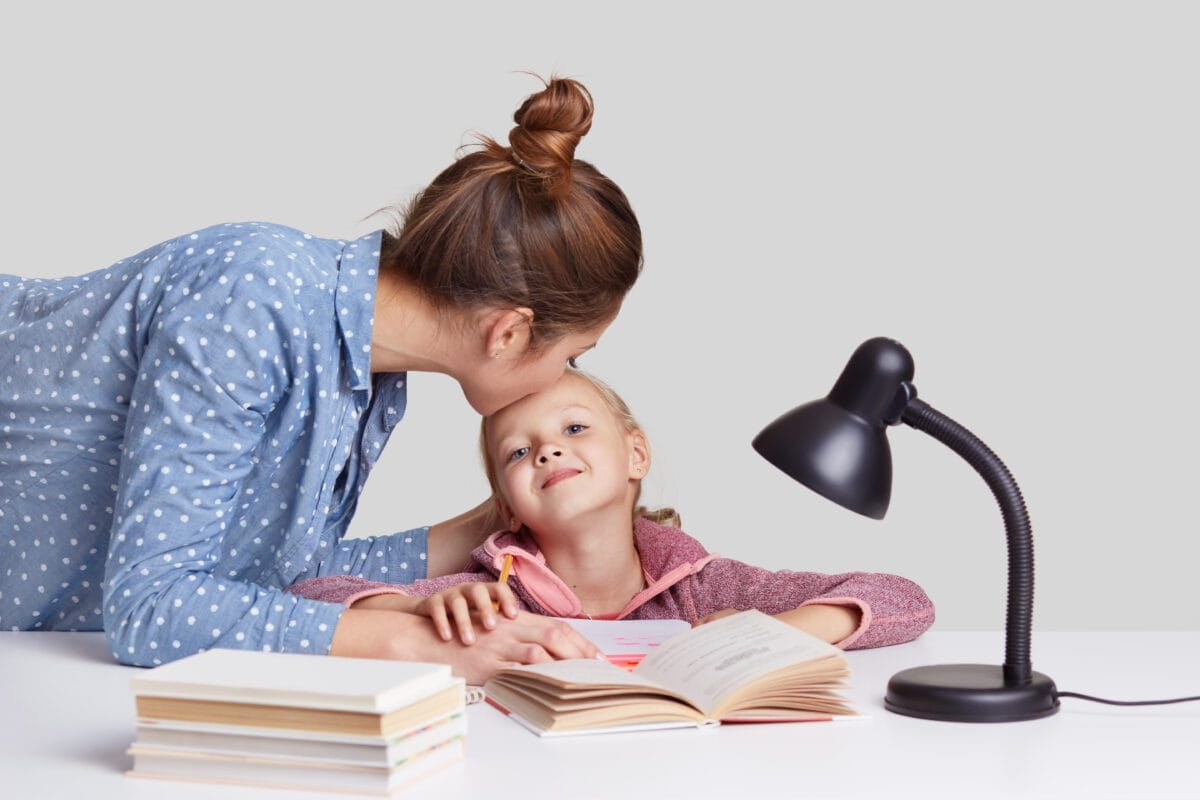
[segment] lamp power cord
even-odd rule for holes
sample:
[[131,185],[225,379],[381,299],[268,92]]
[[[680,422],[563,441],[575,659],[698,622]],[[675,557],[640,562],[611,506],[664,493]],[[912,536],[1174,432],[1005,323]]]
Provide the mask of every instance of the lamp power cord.
[[1055,691],[1054,695],[1055,699],[1062,698],[1075,698],[1093,702],[1119,706],[1160,705],[1189,702],[1200,701],[1200,696],[1183,697],[1179,698],[1137,701],[1126,701],[1106,699],[1069,691]]

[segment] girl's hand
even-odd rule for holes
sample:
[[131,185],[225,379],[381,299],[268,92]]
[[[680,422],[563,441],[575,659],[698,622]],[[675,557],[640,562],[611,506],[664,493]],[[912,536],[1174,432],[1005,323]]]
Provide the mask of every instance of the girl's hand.
[[516,619],[518,611],[517,601],[511,589],[505,584],[491,582],[487,583],[467,583],[456,585],[424,599],[416,607],[413,612],[430,618],[443,641],[451,641],[454,637],[449,617],[453,616],[460,640],[465,645],[474,644],[476,637],[472,622],[472,605],[482,625],[488,631],[494,630],[498,622],[497,609],[508,619]]
[[738,609],[727,608],[722,610],[711,613],[698,619],[693,625],[694,628],[702,625],[733,614],[739,613]]

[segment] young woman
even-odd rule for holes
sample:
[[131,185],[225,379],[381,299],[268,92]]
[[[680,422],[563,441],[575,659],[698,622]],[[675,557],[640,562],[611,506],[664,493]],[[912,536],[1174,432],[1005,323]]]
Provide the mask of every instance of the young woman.
[[[347,607],[401,610],[431,616],[444,640],[454,639],[450,616],[464,645],[476,641],[473,612],[487,631],[502,630],[493,603],[510,619],[529,611],[547,615],[604,619],[682,618],[696,625],[728,613],[754,608],[770,614],[841,647],[871,647],[909,641],[932,625],[935,609],[918,585],[899,576],[858,572],[834,575],[786,570],[772,571],[708,553],[700,543],[678,529],[679,519],[670,509],[651,513],[637,506],[641,482],[650,467],[649,443],[624,402],[607,385],[581,372],[569,370],[549,389],[527,397],[484,420],[480,445],[506,530],[492,535],[474,552],[472,570],[399,587],[348,574],[307,580],[291,588],[299,596],[341,603]],[[495,582],[505,557],[513,556],[511,586]],[[486,680],[487,675],[469,674],[469,680]]]
[[638,276],[642,260],[640,227],[621,189],[573,153],[593,120],[591,96],[575,81],[554,79],[520,106],[506,147],[489,139],[441,173],[413,202],[397,235],[376,232],[350,242],[322,240],[282,226],[258,223],[220,225],[167,241],[101,271],[59,280],[0,278],[0,628],[36,630],[105,630],[115,656],[126,664],[153,665],[212,647],[442,660],[466,670],[537,657],[587,655],[591,646],[562,627],[533,617],[471,650],[443,644],[426,620],[396,611],[340,608],[284,592],[297,578],[348,573],[407,582],[455,568],[485,532],[484,507],[447,523],[368,539],[342,541],[360,493],[391,431],[404,415],[407,371],[439,371],[456,378],[471,405],[485,415],[554,382],[570,361],[596,344]]

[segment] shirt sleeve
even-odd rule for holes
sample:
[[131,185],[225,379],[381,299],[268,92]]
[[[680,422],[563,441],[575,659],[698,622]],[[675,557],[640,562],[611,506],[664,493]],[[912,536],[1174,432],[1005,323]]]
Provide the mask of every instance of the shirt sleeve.
[[414,529],[380,536],[341,540],[315,568],[313,578],[343,575],[349,575],[374,581],[385,581],[391,583],[411,583],[427,576],[427,542],[429,525]]
[[934,620],[934,607],[924,591],[915,583],[902,577],[888,574],[859,572],[831,574],[785,570],[773,571],[729,559],[715,559],[693,577],[692,595],[698,617],[729,608],[740,610],[756,609],[768,614],[778,614],[806,605],[821,604],[855,606],[862,612],[859,627],[845,639],[834,644],[845,649],[874,647],[900,643],[914,639],[930,627]]
[[[105,633],[115,657],[123,663],[149,666],[215,647],[327,654],[342,609],[339,605],[314,601],[248,582],[218,578],[224,538],[236,525],[242,482],[252,468],[265,433],[265,417],[286,398],[292,369],[293,332],[304,322],[284,281],[276,281],[267,267],[214,270],[207,281],[195,280],[186,288],[175,287],[177,303],[152,317],[128,411],[111,536],[106,560],[103,610]],[[276,543],[261,544],[265,558]]]

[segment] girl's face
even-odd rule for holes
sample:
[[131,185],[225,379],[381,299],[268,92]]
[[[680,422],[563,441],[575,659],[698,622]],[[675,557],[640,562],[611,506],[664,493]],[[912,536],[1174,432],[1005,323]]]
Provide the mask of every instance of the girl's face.
[[547,532],[592,512],[617,509],[624,513],[630,513],[639,481],[650,464],[645,439],[641,432],[627,430],[586,380],[566,372],[550,388],[527,397],[501,410],[488,421],[487,455],[494,468],[506,517],[513,517],[536,532]]

